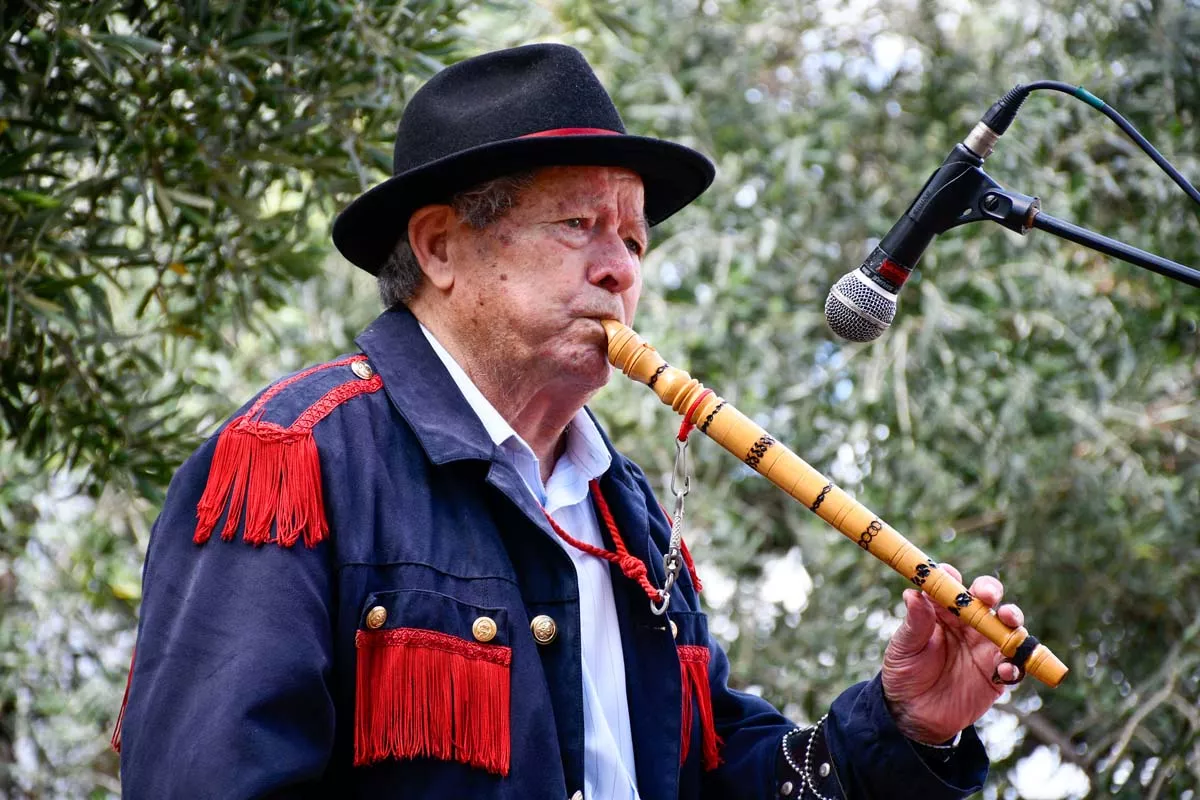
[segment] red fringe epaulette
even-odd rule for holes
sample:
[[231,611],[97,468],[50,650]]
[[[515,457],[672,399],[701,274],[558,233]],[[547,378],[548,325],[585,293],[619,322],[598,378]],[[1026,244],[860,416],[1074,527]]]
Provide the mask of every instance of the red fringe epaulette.
[[245,414],[232,421],[219,435],[206,486],[197,508],[198,521],[193,540],[197,545],[207,542],[223,513],[229,509],[219,538],[227,541],[233,539],[245,513],[244,540],[257,546],[272,541],[289,548],[302,536],[306,547],[314,547],[329,534],[323,501],[319,457],[312,428],[339,405],[358,395],[378,391],[383,385],[380,377],[367,369],[362,372],[370,377],[357,377],[330,390],[286,427],[261,419],[267,403],[287,387],[322,370],[349,365],[367,360],[365,355],[357,355],[309,368],[267,389]]

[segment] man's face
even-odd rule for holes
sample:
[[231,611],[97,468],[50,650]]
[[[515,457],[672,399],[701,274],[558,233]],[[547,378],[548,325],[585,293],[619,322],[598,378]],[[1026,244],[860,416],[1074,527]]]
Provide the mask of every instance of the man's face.
[[607,382],[606,336],[599,320],[610,317],[631,325],[642,285],[641,259],[648,243],[642,180],[630,170],[604,167],[556,167],[537,171],[531,186],[519,193],[515,207],[499,220],[481,231],[459,223],[447,239],[447,254],[454,267],[454,285],[448,299],[450,318],[476,369],[495,370],[499,376],[517,370],[522,378],[593,391]]

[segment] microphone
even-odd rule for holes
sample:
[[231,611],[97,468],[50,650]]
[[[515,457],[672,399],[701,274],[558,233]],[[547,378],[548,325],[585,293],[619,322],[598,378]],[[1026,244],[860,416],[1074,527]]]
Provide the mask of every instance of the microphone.
[[828,326],[838,337],[856,342],[867,342],[878,338],[892,323],[896,314],[898,294],[925,250],[936,235],[958,224],[974,219],[971,203],[979,181],[970,179],[993,149],[995,143],[1007,128],[1025,97],[1014,90],[993,106],[962,143],[957,144],[943,163],[929,178],[913,203],[858,268],[841,277],[830,290],[825,303],[825,315]]

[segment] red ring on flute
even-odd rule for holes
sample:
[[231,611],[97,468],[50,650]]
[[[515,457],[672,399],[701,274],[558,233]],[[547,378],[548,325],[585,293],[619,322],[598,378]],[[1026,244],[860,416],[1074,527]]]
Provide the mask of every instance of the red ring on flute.
[[708,396],[714,394],[713,390],[706,388],[692,404],[685,414],[677,436],[680,442],[686,441],[691,431],[695,428],[695,424],[691,420],[692,415],[695,413],[702,402]]

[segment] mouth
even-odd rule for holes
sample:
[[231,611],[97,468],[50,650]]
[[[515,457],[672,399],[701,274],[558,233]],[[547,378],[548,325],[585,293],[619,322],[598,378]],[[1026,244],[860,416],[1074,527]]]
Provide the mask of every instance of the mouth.
[[591,312],[582,314],[582,318],[596,321],[598,323],[608,320],[612,320],[624,324],[623,315],[621,312],[600,311],[601,312]]

